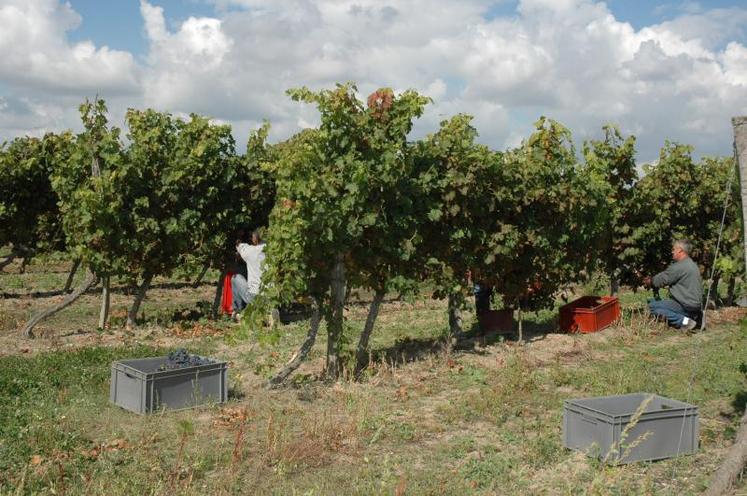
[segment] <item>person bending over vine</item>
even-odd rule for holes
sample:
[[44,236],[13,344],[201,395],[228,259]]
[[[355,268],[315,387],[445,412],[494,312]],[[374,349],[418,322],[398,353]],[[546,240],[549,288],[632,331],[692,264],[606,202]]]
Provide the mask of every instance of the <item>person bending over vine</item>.
[[655,317],[665,319],[670,326],[687,331],[693,331],[697,325],[697,320],[701,318],[703,285],[699,269],[695,262],[689,257],[692,247],[691,241],[684,239],[677,239],[672,246],[672,258],[674,262],[665,270],[652,277],[648,276],[643,281],[645,286],[657,289],[667,287],[669,291],[669,298],[663,299],[653,298],[648,301],[650,313]]
[[264,252],[265,245],[262,241],[259,231],[255,229],[251,236],[251,244],[246,243],[241,240],[236,241],[236,251],[246,264],[246,276],[240,273],[235,274],[231,280],[233,299],[233,309],[232,318],[237,319],[241,311],[259,294],[262,272],[264,268],[265,253]]

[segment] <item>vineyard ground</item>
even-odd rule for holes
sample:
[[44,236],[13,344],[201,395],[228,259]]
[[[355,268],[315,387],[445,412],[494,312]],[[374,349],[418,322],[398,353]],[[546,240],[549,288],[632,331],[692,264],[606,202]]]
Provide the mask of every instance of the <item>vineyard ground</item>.
[[[145,323],[133,333],[120,329],[131,297],[114,284],[112,328],[97,332],[99,294],[94,292],[41,326],[38,340],[21,339],[18,329],[31,313],[62,298],[51,293],[63,286],[69,264],[59,261],[31,264],[25,274],[16,274],[17,264],[0,274],[0,493],[93,494],[435,494],[698,494],[732,442],[747,396],[747,382],[739,366],[747,360],[747,315],[739,308],[715,311],[708,332],[687,337],[648,321],[642,311],[645,294],[623,294],[624,321],[598,334],[578,336],[555,333],[553,313],[528,314],[529,341],[523,346],[499,337],[465,339],[451,352],[442,338],[447,327],[445,302],[425,299],[408,302],[389,300],[383,306],[373,340],[376,359],[364,381],[323,384],[315,379],[323,364],[324,328],[308,363],[304,364],[288,387],[270,392],[261,387],[264,379],[293,354],[304,333],[304,322],[283,326],[278,344],[262,345],[251,339],[233,342],[224,338],[237,328],[227,320],[211,322],[199,317],[214,292],[208,283],[194,289],[178,280],[157,280],[144,305]],[[697,455],[659,462],[607,467],[561,447],[562,401],[567,398],[649,391],[698,404],[701,414],[701,448]],[[165,353],[176,346],[230,361],[230,396],[228,404],[140,417],[108,404],[109,366],[116,359]],[[353,336],[363,328],[367,306],[353,303],[347,313]],[[687,383],[694,372],[693,389]]]

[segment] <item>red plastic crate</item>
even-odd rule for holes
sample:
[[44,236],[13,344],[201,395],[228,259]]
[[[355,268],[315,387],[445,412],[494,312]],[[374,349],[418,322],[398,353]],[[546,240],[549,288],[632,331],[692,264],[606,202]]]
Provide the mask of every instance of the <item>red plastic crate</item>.
[[602,296],[584,296],[560,308],[560,327],[562,331],[569,332],[591,333],[599,331],[609,326],[620,319],[621,313],[618,297]]
[[482,312],[477,315],[480,327],[483,332],[496,332],[511,333],[513,326],[513,309],[503,309],[501,310],[489,310]]

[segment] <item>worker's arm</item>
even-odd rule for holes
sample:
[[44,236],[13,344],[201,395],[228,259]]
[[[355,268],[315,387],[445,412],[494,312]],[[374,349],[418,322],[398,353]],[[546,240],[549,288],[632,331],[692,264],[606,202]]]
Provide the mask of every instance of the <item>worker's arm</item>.
[[250,245],[246,243],[239,243],[236,248],[238,253],[245,262],[249,262],[249,254],[251,253],[252,249],[252,245]]
[[673,285],[682,277],[682,273],[677,268],[676,264],[671,264],[666,270],[655,275],[652,279],[652,286],[655,288],[659,288],[668,287]]

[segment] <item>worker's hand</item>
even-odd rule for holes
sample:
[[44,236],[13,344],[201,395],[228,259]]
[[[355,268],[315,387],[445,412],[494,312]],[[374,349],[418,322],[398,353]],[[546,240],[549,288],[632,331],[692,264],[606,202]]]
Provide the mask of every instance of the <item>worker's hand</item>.
[[541,281],[535,280],[535,281],[527,285],[526,294],[529,295],[533,295],[541,290],[543,285]]

